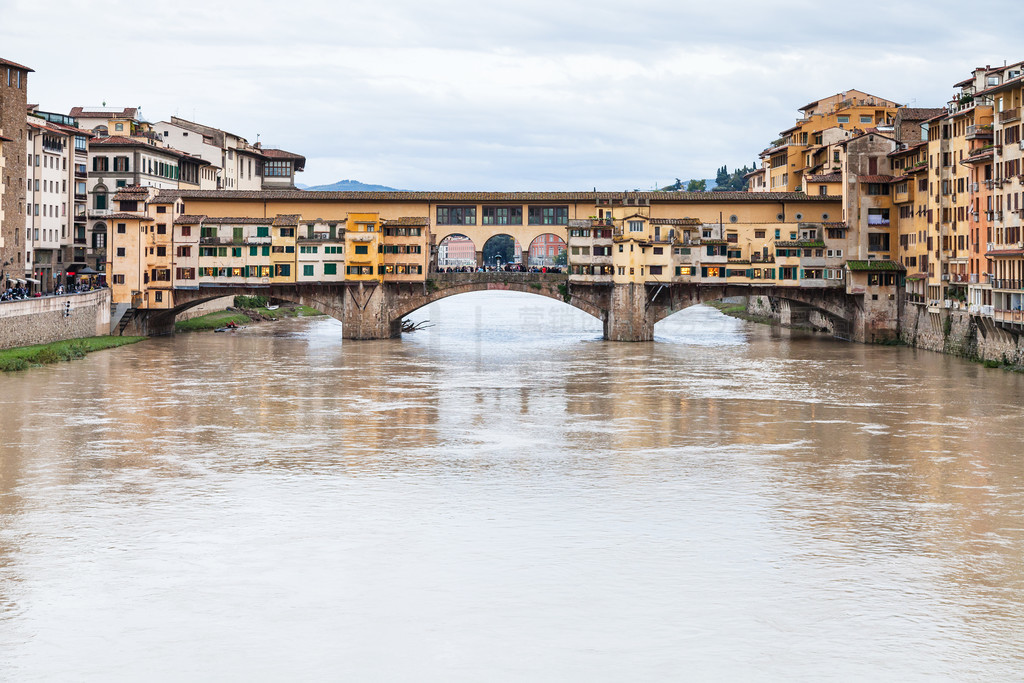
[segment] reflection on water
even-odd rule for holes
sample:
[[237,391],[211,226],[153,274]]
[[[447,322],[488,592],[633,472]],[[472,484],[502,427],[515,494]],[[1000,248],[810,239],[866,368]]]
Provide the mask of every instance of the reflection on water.
[[1023,378],[935,354],[857,345],[735,321],[703,307],[660,322],[655,345],[601,342],[599,322],[556,302],[527,295],[483,293],[447,299],[414,315],[436,325],[400,340],[340,343],[340,324],[328,319],[276,323],[230,335],[191,334],[94,354],[85,359],[0,378],[3,435],[0,460],[0,678],[117,680],[201,678],[407,680],[633,680],[695,678],[1015,679],[1024,668],[1024,428],[1019,415]]

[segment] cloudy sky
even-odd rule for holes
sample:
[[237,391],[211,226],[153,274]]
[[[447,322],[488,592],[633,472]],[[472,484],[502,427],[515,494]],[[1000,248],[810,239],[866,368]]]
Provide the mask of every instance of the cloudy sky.
[[320,2],[308,0],[162,0],[122,5],[83,0],[0,0],[0,56],[33,67],[28,98],[45,109],[65,112],[74,105],[140,106],[151,122],[180,115],[305,155],[309,161],[299,181],[312,186],[347,178],[414,190],[643,190],[690,177],[714,177],[717,167],[748,165],[777,133],[793,124],[798,106],[853,87],[913,106],[941,106],[973,66],[1024,60],[1024,48],[1016,38],[1024,16],[1020,0],[899,0],[892,3],[841,5],[819,0],[632,1],[489,0],[377,0]]

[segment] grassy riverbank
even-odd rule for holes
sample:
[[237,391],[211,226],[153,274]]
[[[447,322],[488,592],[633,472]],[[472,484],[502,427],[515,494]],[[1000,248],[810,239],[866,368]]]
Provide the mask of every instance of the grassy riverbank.
[[117,347],[141,341],[147,337],[111,336],[101,336],[68,340],[46,344],[14,348],[0,351],[0,371],[7,372],[22,370],[33,367],[81,358],[91,352]]
[[298,305],[283,305],[279,308],[272,310],[265,307],[247,308],[237,308],[230,310],[215,312],[187,320],[175,322],[175,328],[177,332],[187,332],[217,329],[224,326],[230,322],[234,322],[238,325],[244,325],[293,317],[305,317],[323,315],[320,311],[310,307]]

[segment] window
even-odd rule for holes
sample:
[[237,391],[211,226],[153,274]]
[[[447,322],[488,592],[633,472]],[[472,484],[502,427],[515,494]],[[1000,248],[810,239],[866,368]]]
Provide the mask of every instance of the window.
[[181,229],[181,233],[182,237],[190,237],[191,235],[191,226],[182,226]]
[[861,115],[859,121],[860,119],[860,123],[865,124],[869,124],[873,123],[873,119],[872,116],[868,115]]
[[872,252],[886,252],[890,250],[890,241],[888,233],[868,233],[869,241],[868,250]]
[[530,206],[528,209],[528,223],[531,225],[568,225],[568,206],[556,207],[542,207]]
[[324,275],[337,275],[337,263],[324,263]]
[[126,249],[123,247],[118,247],[116,250],[116,256],[119,257],[125,257],[126,253]]
[[837,120],[839,124],[849,123],[849,116],[847,115],[837,116]]
[[238,258],[242,257],[242,247],[231,247],[231,257]]
[[160,246],[156,247],[156,256],[161,257],[165,257],[166,255],[166,247],[164,246]]
[[483,212],[482,225],[522,225],[522,207],[515,206],[513,207],[483,207]]
[[439,206],[437,209],[437,218],[436,223],[439,225],[476,225],[476,206]]
[[310,277],[314,276],[314,265],[311,264],[307,265],[303,265],[303,276]]
[[643,221],[629,221],[629,232],[642,232],[644,228]]
[[275,277],[290,277],[290,264],[277,264],[275,267]]
[[755,230],[755,239],[763,239],[765,238],[766,234],[765,230]]
[[868,225],[890,225],[889,209],[869,208],[868,211]]
[[295,233],[295,228],[280,228],[280,237],[294,237]]
[[115,123],[115,131],[123,131],[124,129],[124,124],[122,123]]
[[257,237],[269,237],[269,227],[265,226],[257,227]]
[[126,224],[124,223],[118,223],[117,226],[117,233],[121,234],[125,234],[126,232]]
[[125,281],[125,276],[122,274],[115,274],[113,277],[113,283],[116,285],[123,285]]
[[263,168],[263,175],[266,177],[289,177],[291,174],[292,166],[290,161],[265,161]]
[[368,245],[355,245],[355,254],[360,255],[368,255]]
[[114,172],[128,172],[128,157],[118,156],[114,158]]

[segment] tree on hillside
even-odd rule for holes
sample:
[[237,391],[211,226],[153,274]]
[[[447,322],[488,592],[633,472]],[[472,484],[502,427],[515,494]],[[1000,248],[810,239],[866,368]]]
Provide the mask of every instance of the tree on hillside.
[[702,192],[706,191],[706,181],[703,179],[696,180],[692,178],[688,183],[686,187],[686,192]]

